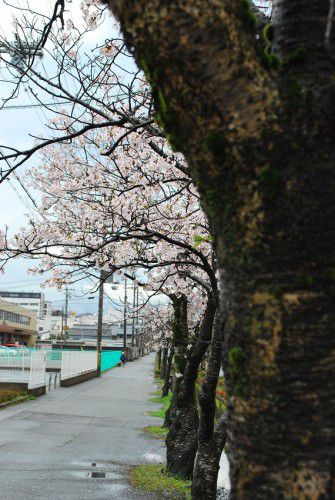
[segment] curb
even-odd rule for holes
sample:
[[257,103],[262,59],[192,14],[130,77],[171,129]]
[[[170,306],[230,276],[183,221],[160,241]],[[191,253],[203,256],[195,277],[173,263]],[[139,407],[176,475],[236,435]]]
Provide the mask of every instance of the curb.
[[7,402],[6,402],[0,404],[0,409],[5,408],[9,406],[17,404],[21,402],[23,402],[31,398],[32,397],[28,395],[26,396],[25,396],[11,400]]

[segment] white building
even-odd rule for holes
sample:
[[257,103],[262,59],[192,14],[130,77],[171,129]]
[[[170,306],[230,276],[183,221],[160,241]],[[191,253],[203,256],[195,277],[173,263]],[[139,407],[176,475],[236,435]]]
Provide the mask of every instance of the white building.
[[51,315],[52,309],[51,302],[45,300],[44,294],[39,292],[22,292],[4,291],[0,291],[0,297],[8,302],[14,303],[21,307],[34,311],[37,317],[37,331],[39,336],[46,338],[50,334],[51,326]]
[[[51,323],[50,332],[52,336],[57,338],[61,336],[62,332],[62,327],[64,333],[65,321],[63,314],[59,311],[53,311],[51,318]],[[72,328],[75,322],[75,318],[71,315],[69,315],[67,319],[67,325],[69,329]]]
[[98,318],[97,314],[87,313],[81,313],[83,314],[78,314],[75,318],[74,324],[77,325],[96,325],[98,320]]

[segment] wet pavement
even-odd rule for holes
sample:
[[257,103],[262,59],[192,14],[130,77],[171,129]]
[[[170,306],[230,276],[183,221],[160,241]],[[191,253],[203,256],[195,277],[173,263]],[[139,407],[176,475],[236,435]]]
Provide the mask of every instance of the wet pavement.
[[132,489],[127,480],[128,469],[137,463],[164,462],[165,453],[162,442],[146,436],[143,432],[143,427],[158,424],[157,418],[146,416],[148,410],[158,408],[157,404],[147,401],[155,389],[153,381],[154,355],[149,355],[122,368],[115,368],[104,374],[101,379],[94,379],[70,388],[58,388],[35,400],[0,411],[0,500],[34,500],[39,498],[47,500],[59,500],[152,499],[156,497]]

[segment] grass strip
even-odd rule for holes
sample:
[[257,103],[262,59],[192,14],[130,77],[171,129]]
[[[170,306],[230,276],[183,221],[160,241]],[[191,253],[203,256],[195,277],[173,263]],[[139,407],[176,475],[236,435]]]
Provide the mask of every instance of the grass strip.
[[145,433],[157,439],[165,439],[167,435],[168,429],[164,427],[160,426],[149,426],[144,428]]
[[21,391],[5,389],[1,389],[0,392],[0,404],[2,403],[6,403],[13,400],[26,396],[26,393]]
[[170,405],[172,395],[170,391],[167,397],[162,398],[156,397],[150,399],[150,402],[159,403],[163,405],[161,409],[157,410],[150,411],[147,413],[151,416],[152,416],[160,418],[164,418],[166,412]]
[[191,499],[191,489],[190,491],[191,481],[180,479],[180,478],[167,472],[165,468],[160,464],[142,464],[133,468],[130,474],[130,480],[133,486],[148,492],[160,494],[163,498],[167,498],[177,500]]
[[151,394],[154,396],[160,396],[162,394],[162,390],[160,388],[158,389]]

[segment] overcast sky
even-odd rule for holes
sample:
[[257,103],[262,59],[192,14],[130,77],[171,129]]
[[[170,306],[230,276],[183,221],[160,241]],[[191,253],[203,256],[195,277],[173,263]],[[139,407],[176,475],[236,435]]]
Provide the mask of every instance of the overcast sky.
[[[18,109],[4,109],[0,111],[0,144],[14,147],[19,149],[31,147],[33,140],[28,134],[45,136],[45,124],[51,115],[47,110],[36,108]],[[7,267],[4,275],[0,275],[0,290],[27,291],[41,291],[45,293],[47,300],[52,301],[54,310],[62,307],[64,303],[64,293],[51,288],[41,288],[40,285],[46,278],[33,275],[28,273],[28,268],[34,265],[34,261],[27,259],[18,259],[11,262]],[[19,183],[12,178],[0,184],[0,228],[7,226],[12,235],[26,225],[26,217],[34,209]],[[97,292],[93,300],[88,298],[93,286],[91,281],[84,281],[71,287],[69,309],[78,312],[97,312]],[[107,16],[105,22],[98,29],[87,34],[84,49],[88,51],[98,45],[102,45],[106,39],[116,34],[113,21]],[[7,40],[13,40],[13,10],[0,0],[1,15],[0,26],[0,35]],[[121,284],[115,291],[108,285],[108,294],[110,299],[106,298],[104,310],[123,307],[124,288]],[[49,15],[54,4],[54,0],[28,0],[30,7],[35,10]],[[72,19],[76,21],[76,27],[81,20],[80,0],[73,0],[71,4]],[[11,106],[32,104],[32,99],[24,89],[16,100],[11,101]],[[24,174],[26,169],[37,164],[40,158],[36,155],[17,171],[20,178],[24,180]],[[38,68],[49,75],[53,74],[51,61],[47,54],[43,58],[43,67]],[[8,95],[10,88],[7,84],[0,82],[0,98],[4,98]],[[26,0],[11,0],[12,4],[22,7],[26,5]],[[6,75],[2,64],[0,61],[0,74],[2,78]],[[148,295],[141,291],[141,302],[145,301]],[[162,296],[157,296],[154,301],[166,301]],[[128,296],[128,302],[132,303],[132,297]],[[130,60],[125,64],[134,65]],[[36,199],[37,193],[32,194]],[[128,286],[132,287],[129,281]]]
[[[28,134],[41,132],[48,117],[43,114],[41,109],[19,109],[1,110],[0,129],[0,144],[12,146],[20,148],[30,146],[33,140]],[[34,263],[26,259],[19,259],[9,264],[4,275],[0,275],[0,289],[18,291],[43,291],[56,309],[63,304],[64,293],[48,288],[40,290],[40,284],[44,279],[27,273],[27,269]],[[27,204],[27,197],[20,186],[14,179],[0,184],[0,227],[8,226],[12,234],[25,225],[25,215],[31,210]],[[70,303],[70,307],[78,312],[96,311],[97,305],[96,301],[82,296],[91,287],[87,282],[73,288],[74,289]],[[0,33],[8,40],[13,39],[13,10],[0,0],[1,17],[0,24]],[[102,43],[108,36],[110,21],[104,23],[104,27],[89,35],[90,44]],[[50,13],[54,0],[29,0],[29,4],[33,9]],[[23,92],[12,104],[16,105],[23,104],[32,104],[28,94]],[[80,19],[80,0],[73,0],[72,4],[73,18]],[[8,86],[0,83],[0,97],[4,98],[8,93]],[[12,5],[23,6],[27,3],[23,0],[12,0]],[[39,161],[37,155],[28,164],[35,165]],[[49,64],[47,56],[43,61],[47,73]],[[18,173],[23,176],[25,168],[21,168]],[[0,62],[0,71],[4,69]]]

